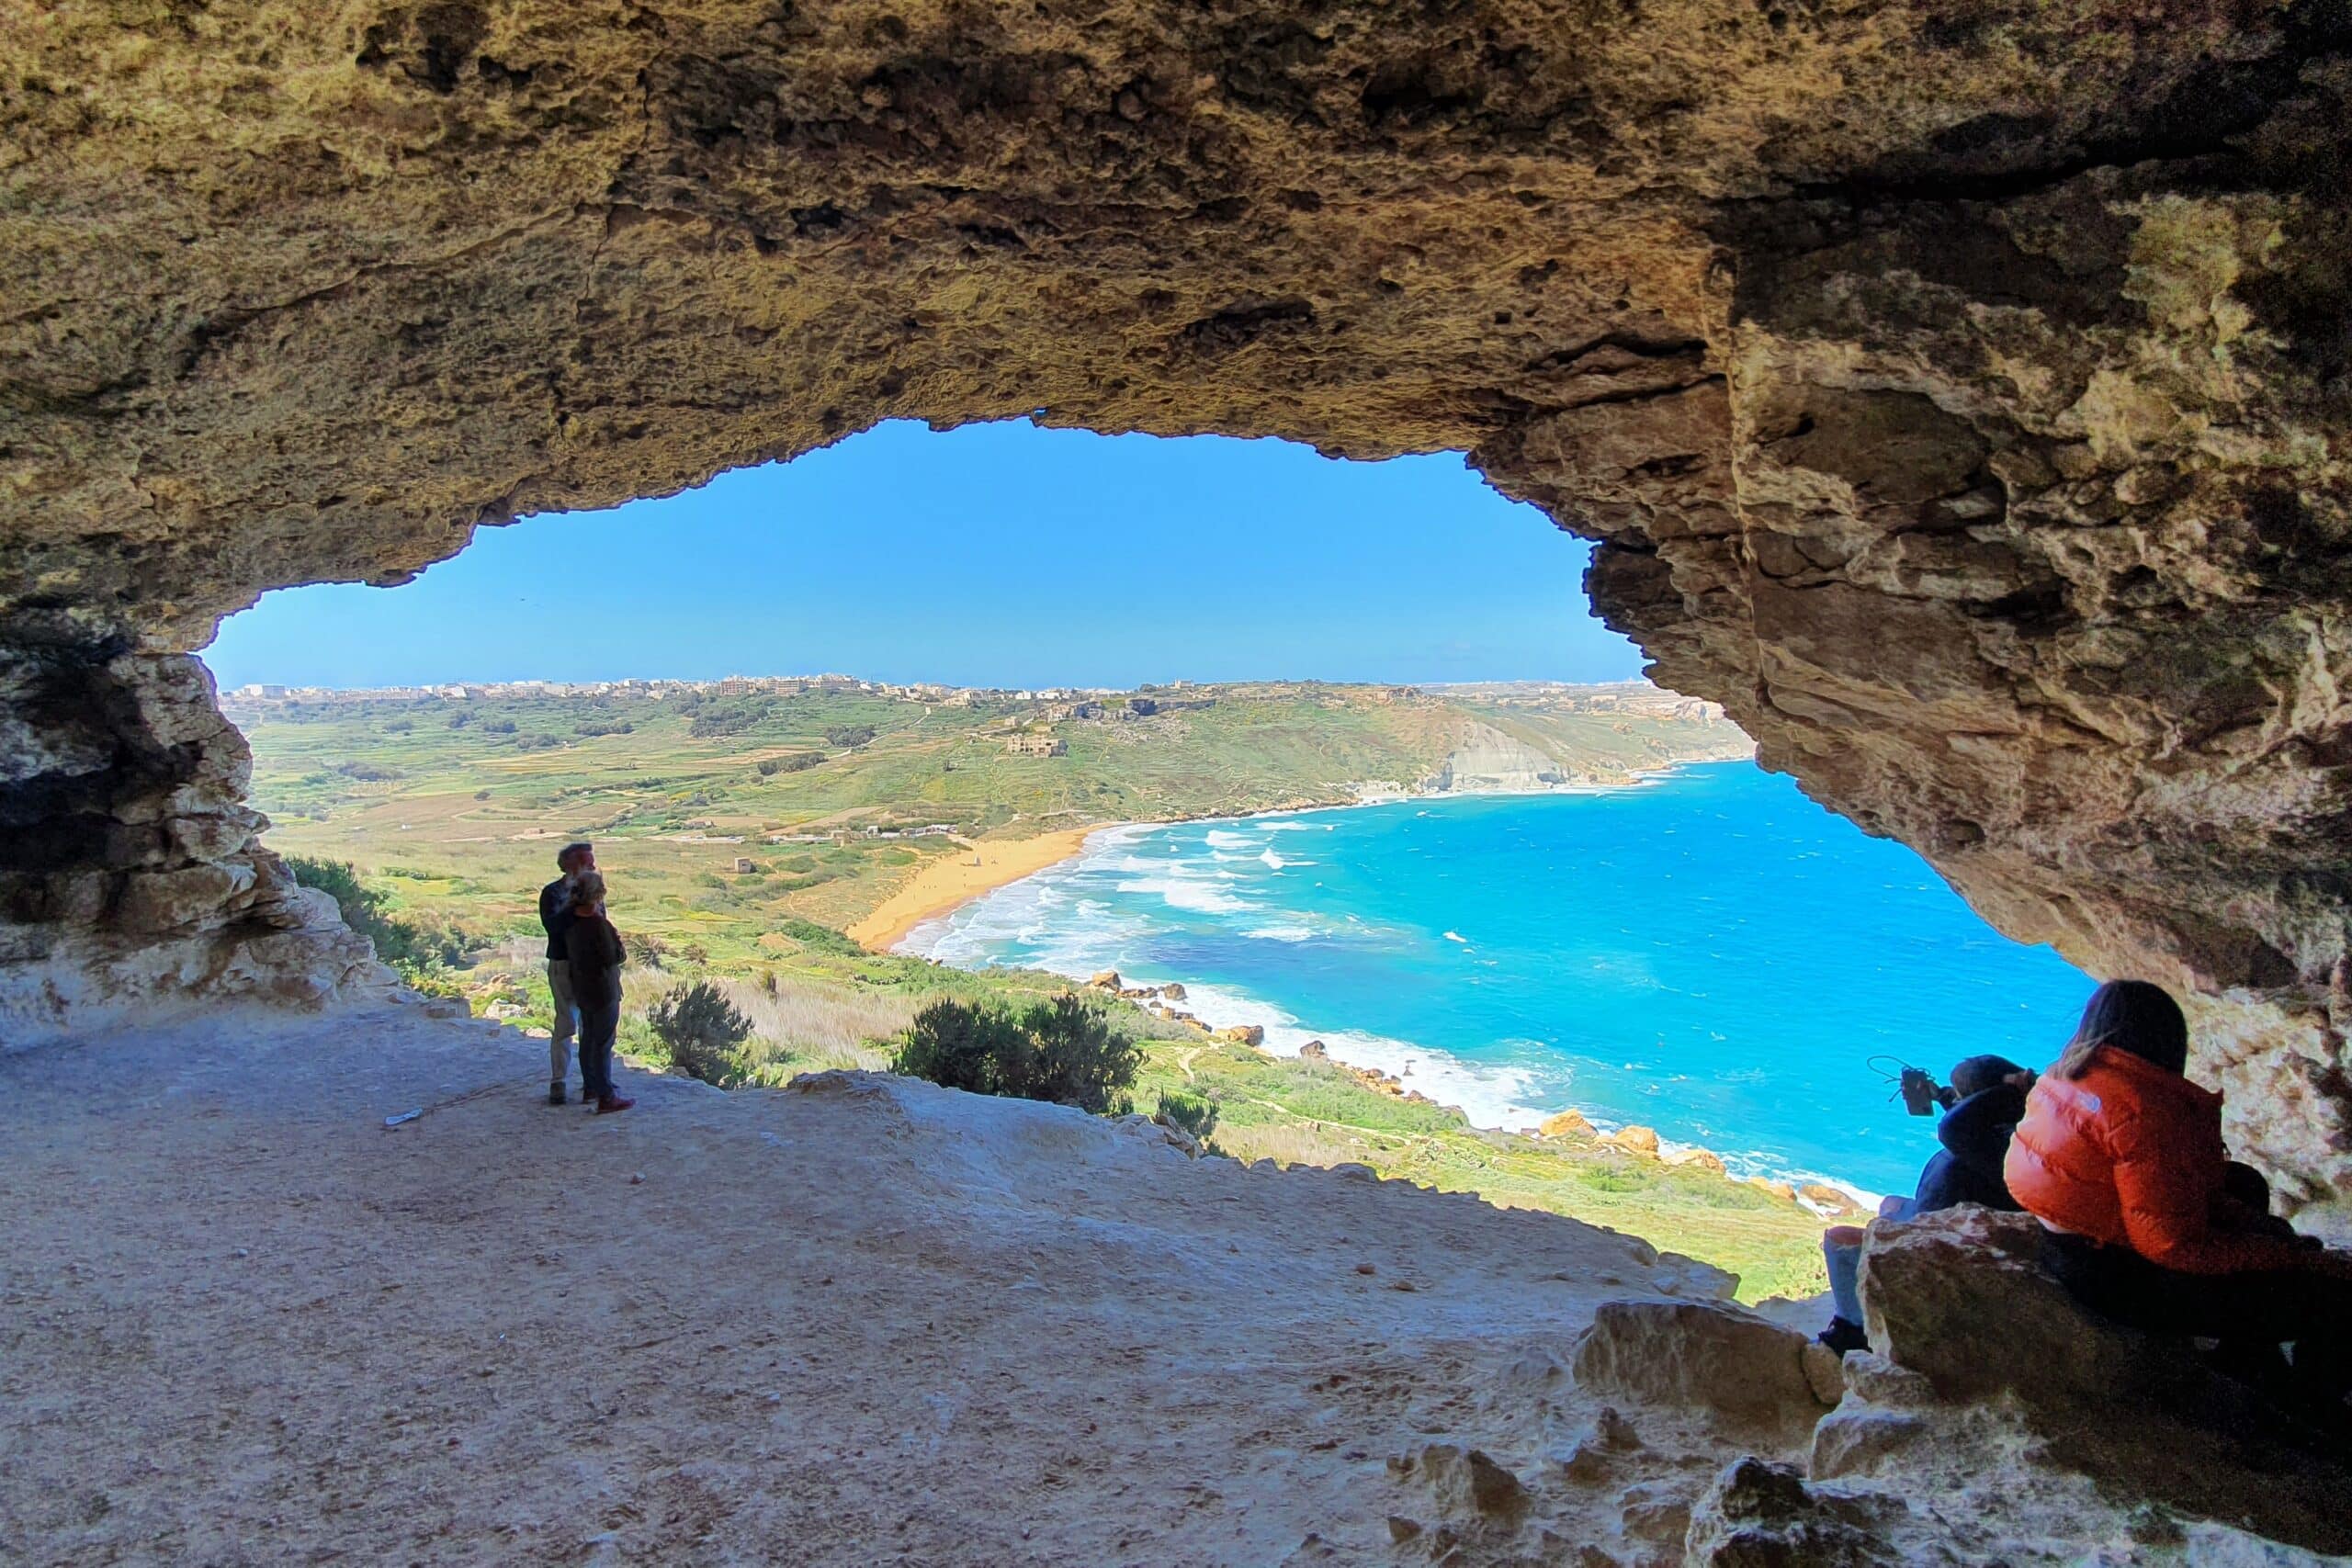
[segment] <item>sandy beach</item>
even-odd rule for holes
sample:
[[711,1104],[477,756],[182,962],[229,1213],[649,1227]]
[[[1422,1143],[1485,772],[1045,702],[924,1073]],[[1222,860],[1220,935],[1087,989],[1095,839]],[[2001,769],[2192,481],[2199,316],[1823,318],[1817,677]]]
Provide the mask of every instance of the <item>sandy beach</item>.
[[846,934],[875,952],[887,951],[922,921],[951,910],[968,900],[1037,872],[1079,853],[1091,836],[1115,824],[1099,824],[1090,827],[1057,830],[1029,839],[978,841],[930,861],[906,884],[866,916],[847,928]]

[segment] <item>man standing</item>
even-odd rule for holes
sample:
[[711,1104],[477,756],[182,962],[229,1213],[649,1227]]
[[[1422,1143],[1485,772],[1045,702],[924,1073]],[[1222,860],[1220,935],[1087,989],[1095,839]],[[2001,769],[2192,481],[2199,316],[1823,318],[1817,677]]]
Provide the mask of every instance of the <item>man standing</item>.
[[538,914],[548,937],[547,969],[554,1009],[550,1043],[551,1078],[547,1102],[559,1106],[566,1103],[565,1085],[579,1014],[570,972],[566,938],[572,920],[571,907],[579,875],[596,867],[592,844],[577,841],[564,846],[556,859],[561,875],[539,890]]

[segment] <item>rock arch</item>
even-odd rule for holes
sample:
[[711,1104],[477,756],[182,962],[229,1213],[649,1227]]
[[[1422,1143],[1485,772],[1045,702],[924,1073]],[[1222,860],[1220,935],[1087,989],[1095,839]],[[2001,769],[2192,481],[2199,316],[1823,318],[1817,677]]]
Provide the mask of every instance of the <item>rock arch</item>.
[[1458,446],[1500,488],[1600,541],[1592,595],[1676,688],[1718,699],[1824,803],[1920,849],[1996,923],[2103,972],[2143,973],[2194,991],[2242,1145],[2321,1213],[2352,1195],[2352,1085],[2347,1085],[2347,652],[2345,101],[2352,61],[2339,6],[2233,0],[2158,6],[1770,0],[1449,0],[1170,4],[363,0],[328,8],[249,0],[124,13],[18,6],[0,57],[0,1027],[19,1039],[207,990],[330,991],[365,976],[365,958],[254,841],[241,746],[186,653],[266,588],[326,579],[395,582],[520,512],[615,503],[817,446],[888,415],[953,422],[1017,413],[1106,429],[1286,434],[1355,457]]

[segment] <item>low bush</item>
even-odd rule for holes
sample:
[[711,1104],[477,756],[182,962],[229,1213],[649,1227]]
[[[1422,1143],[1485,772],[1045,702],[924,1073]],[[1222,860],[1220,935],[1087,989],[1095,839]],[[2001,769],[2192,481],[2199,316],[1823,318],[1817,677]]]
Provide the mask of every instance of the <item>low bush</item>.
[[729,1088],[749,1079],[754,1065],[743,1048],[752,1032],[752,1023],[714,984],[698,982],[673,989],[650,1008],[647,1018],[653,1033],[666,1045],[674,1069],[716,1087]]
[[334,899],[345,925],[369,939],[378,958],[397,971],[413,987],[430,991],[440,969],[463,964],[467,944],[462,933],[449,928],[431,928],[388,912],[389,895],[363,885],[350,863],[287,855],[283,862],[298,885],[327,892]]
[[[792,940],[804,951],[849,957],[863,957],[866,951],[861,944],[840,931],[802,918],[787,917],[775,927],[779,933]],[[786,870],[807,870],[807,865],[786,863]]]
[[1004,1010],[943,999],[920,1010],[902,1037],[893,1059],[893,1069],[900,1074],[925,1078],[943,1087],[991,1095],[1005,1093],[1006,1065],[1017,1058],[1028,1044],[1016,1021]]
[[840,747],[854,748],[862,746],[874,739],[877,732],[872,725],[855,725],[829,728],[823,732],[828,743]]
[[700,706],[689,723],[689,735],[699,739],[740,734],[754,727],[767,716],[774,704],[764,699],[745,699],[737,702]]
[[1200,1142],[1204,1151],[1213,1149],[1209,1141],[1219,1122],[1219,1107],[1212,1100],[1174,1094],[1162,1094],[1158,1110],[1159,1120],[1186,1133]]
[[779,773],[805,771],[817,765],[826,760],[820,752],[797,752],[775,757],[764,758],[755,763],[755,770],[760,776],[770,777]]
[[1072,1105],[1095,1113],[1124,1113],[1141,1055],[1139,1048],[1114,1025],[1102,1010],[1070,992],[1012,1013],[1001,1007],[944,999],[923,1008],[901,1037],[894,1057],[894,1070],[956,1089]]

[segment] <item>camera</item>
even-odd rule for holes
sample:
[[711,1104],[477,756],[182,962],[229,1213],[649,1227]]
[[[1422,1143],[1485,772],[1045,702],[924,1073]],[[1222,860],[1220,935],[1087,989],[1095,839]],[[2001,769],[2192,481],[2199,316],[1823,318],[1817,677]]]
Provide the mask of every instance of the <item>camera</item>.
[[1931,1115],[1944,1101],[1944,1094],[1929,1073],[1917,1067],[1904,1066],[1899,1077],[1899,1092],[1909,1113],[1916,1116]]

